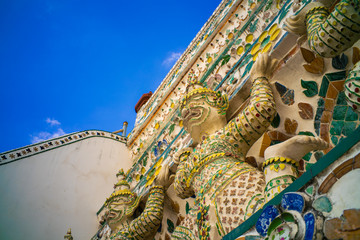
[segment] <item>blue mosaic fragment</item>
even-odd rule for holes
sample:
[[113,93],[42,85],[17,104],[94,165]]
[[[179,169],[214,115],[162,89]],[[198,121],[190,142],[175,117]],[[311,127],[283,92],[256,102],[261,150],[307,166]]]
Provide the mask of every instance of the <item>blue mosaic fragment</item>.
[[287,88],[283,85],[277,82],[275,82],[275,85],[277,90],[281,96],[285,94],[287,90]]
[[337,56],[332,59],[332,64],[333,68],[341,70],[341,69],[345,69],[348,63],[348,58],[344,53],[342,54]]
[[262,236],[266,236],[267,232],[271,222],[277,217],[280,213],[276,206],[272,205],[270,205],[265,207],[258,220],[256,223],[255,228],[256,226],[256,231]]
[[281,97],[283,103],[290,106],[290,105],[294,104],[294,91],[293,89],[289,89],[285,86],[277,82],[275,82],[275,86]]
[[285,210],[293,210],[297,211],[301,213],[303,210],[305,205],[305,201],[302,195],[301,195],[297,193],[285,193],[282,198],[281,203],[281,207]]
[[314,235],[315,229],[315,217],[313,213],[311,212],[309,212],[305,214],[303,218],[304,218],[305,223],[306,227],[305,233],[304,240],[312,240]]

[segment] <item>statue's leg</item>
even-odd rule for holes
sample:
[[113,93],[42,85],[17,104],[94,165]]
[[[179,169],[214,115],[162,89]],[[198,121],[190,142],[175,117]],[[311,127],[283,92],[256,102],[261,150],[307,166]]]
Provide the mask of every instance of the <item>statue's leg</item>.
[[227,179],[215,192],[215,196],[212,200],[211,207],[212,205],[216,216],[212,217],[216,219],[216,227],[219,233],[222,237],[238,226],[249,217],[258,209],[262,207],[264,200],[263,194],[265,186],[265,180],[262,172],[245,163],[244,163],[242,168],[234,169],[233,173],[233,177]]
[[265,161],[263,165],[266,183],[265,194],[265,198],[266,202],[270,200],[289,185],[297,178],[299,162],[304,155],[313,150],[322,150],[328,148],[328,143],[320,138],[302,135],[298,135],[278,144],[271,146],[265,150]]

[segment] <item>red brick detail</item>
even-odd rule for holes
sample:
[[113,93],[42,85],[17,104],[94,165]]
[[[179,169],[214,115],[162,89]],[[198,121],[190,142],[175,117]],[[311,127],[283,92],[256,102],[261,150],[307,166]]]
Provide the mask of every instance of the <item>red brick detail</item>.
[[144,104],[149,100],[152,95],[152,94],[151,90],[149,93],[143,94],[135,106],[135,112],[137,113]]

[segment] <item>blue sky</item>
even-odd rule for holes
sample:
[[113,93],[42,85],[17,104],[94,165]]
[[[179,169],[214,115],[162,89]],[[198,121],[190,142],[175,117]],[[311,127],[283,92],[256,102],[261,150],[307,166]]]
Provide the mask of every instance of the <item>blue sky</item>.
[[134,107],[142,94],[155,90],[175,62],[220,3],[220,0],[183,0],[133,1],[113,0],[101,1],[87,0],[0,0],[0,85],[1,89],[0,100],[1,119],[0,130],[0,152],[28,145],[39,140],[58,136],[67,133],[91,129],[114,131],[121,129],[123,121],[129,121],[129,129],[133,128],[136,116]]

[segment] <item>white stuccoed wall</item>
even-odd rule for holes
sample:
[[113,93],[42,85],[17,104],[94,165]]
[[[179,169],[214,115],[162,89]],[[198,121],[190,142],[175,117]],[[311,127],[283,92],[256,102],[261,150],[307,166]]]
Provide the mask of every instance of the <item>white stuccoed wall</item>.
[[93,137],[17,161],[0,166],[0,239],[9,240],[47,240],[64,239],[67,229],[71,226],[74,239],[79,240],[90,239],[96,232],[98,226],[96,213],[113,190],[113,185],[116,181],[116,174],[121,167],[125,171],[131,167],[129,152],[125,144],[114,140],[100,137]]

